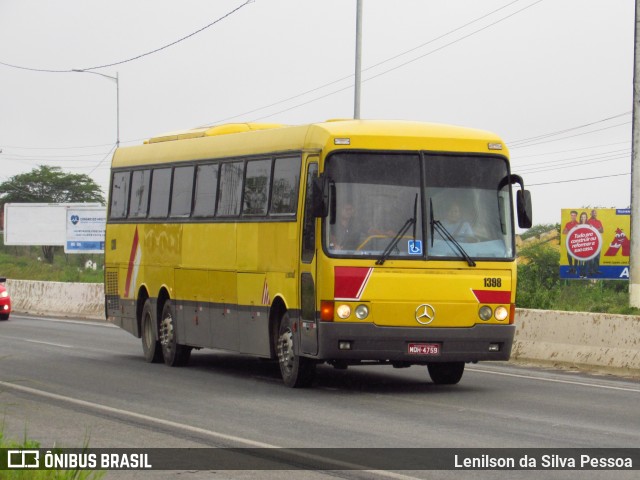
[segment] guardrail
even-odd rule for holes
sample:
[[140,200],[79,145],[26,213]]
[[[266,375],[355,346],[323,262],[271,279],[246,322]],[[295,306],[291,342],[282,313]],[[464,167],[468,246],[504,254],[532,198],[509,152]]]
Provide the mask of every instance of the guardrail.
[[[607,373],[640,376],[640,316],[633,316],[540,310],[518,309],[516,313],[516,335],[512,353],[512,360],[552,366],[572,367],[602,371]],[[104,321],[104,292],[102,284],[50,282],[7,280],[7,287],[11,296],[13,311],[42,315],[89,318]]]

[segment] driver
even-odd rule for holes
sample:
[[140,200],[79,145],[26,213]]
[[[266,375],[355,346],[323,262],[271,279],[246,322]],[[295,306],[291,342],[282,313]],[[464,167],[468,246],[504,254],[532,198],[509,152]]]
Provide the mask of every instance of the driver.
[[456,239],[461,239],[473,237],[474,233],[470,225],[463,217],[461,208],[458,202],[453,202],[449,207],[446,217],[441,223],[444,228]]
[[340,210],[335,224],[330,226],[330,248],[336,250],[355,250],[360,244],[362,240],[362,233],[355,223],[355,209],[352,203],[345,203]]

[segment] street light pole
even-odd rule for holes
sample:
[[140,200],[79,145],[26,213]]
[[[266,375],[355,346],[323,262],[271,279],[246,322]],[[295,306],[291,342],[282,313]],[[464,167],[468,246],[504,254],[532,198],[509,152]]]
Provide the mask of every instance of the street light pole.
[[640,75],[640,1],[635,0],[634,57],[633,96],[633,113],[631,175],[631,222],[630,237],[631,245],[629,262],[630,270],[629,284],[630,306],[640,308],[640,191]]
[[116,113],[117,135],[116,147],[119,147],[120,141],[120,137],[119,133],[120,129],[120,123],[119,102],[120,104],[119,95],[119,75],[117,71],[115,77],[101,73],[89,70],[73,69],[72,72],[83,73],[87,73],[97,75],[113,81],[116,83],[116,97],[117,109]]
[[360,108],[361,86],[361,61],[362,39],[362,0],[357,0],[356,23],[356,47],[355,70],[355,83],[354,106],[354,119],[360,119]]

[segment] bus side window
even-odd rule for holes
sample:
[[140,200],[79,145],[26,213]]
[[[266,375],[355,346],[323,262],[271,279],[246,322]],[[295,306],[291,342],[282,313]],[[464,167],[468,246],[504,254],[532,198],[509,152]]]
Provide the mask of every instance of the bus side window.
[[215,213],[218,185],[218,174],[219,164],[209,164],[207,165],[200,165],[197,169],[193,215],[195,217],[213,217]]
[[116,172],[113,174],[110,211],[110,218],[115,219],[125,218],[127,214],[129,197],[130,171],[126,171],[124,172]]
[[289,157],[287,158],[277,158],[275,161],[273,179],[271,209],[270,213],[273,215],[295,215],[297,207],[298,189],[300,182],[300,173],[301,157]]
[[194,166],[186,166],[184,167],[176,167],[174,171],[172,191],[171,209],[170,216],[173,217],[188,217],[191,212],[191,207],[193,188]]
[[131,183],[131,198],[129,212],[129,218],[143,218],[147,216],[148,200],[149,196],[150,170],[138,170],[133,172]]
[[266,215],[268,206],[271,171],[271,160],[258,160],[247,162],[245,183],[244,188],[244,198],[243,215]]
[[240,213],[244,170],[244,162],[234,162],[232,163],[225,163],[221,165],[220,182],[220,195],[217,216],[236,216]]
[[313,203],[314,180],[317,177],[318,167],[317,163],[310,163],[308,169],[305,195],[302,246],[302,262],[309,263],[313,260],[315,253],[315,245],[316,233],[315,228],[316,218],[313,211]]
[[171,168],[164,168],[160,169],[154,169],[153,173],[149,214],[149,218],[160,218],[167,217],[169,206],[171,179]]

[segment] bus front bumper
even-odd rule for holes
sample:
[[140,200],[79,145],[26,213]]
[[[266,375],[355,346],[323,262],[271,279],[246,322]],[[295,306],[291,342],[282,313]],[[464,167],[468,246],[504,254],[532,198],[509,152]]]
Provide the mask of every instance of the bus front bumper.
[[509,360],[515,332],[515,325],[478,325],[468,328],[440,328],[380,327],[373,324],[365,324],[321,322],[318,329],[318,354],[314,357],[320,360],[384,361],[423,364],[437,362],[470,362],[492,360]]

